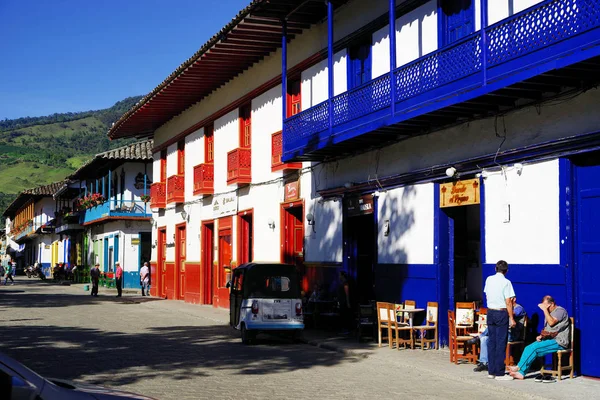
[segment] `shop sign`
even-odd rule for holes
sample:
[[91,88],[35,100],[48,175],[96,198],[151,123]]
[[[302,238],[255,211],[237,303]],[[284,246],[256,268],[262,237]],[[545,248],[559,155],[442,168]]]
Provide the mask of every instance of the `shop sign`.
[[238,208],[237,196],[235,192],[224,194],[214,196],[212,205],[213,211],[213,218],[215,219],[231,215],[237,214]]
[[131,238],[131,245],[139,245],[140,243],[140,238],[138,237],[136,238]]
[[299,199],[300,190],[299,185],[299,180],[294,181],[286,183],[285,185],[284,190],[284,200],[285,202],[289,201],[293,201]]
[[345,199],[345,205],[347,214],[349,217],[363,215],[372,214],[374,210],[373,201],[373,195],[365,195],[365,196],[349,198]]
[[480,204],[480,184],[479,179],[470,179],[468,180],[460,180],[453,182],[440,184],[440,207],[442,208],[460,206],[473,205]]

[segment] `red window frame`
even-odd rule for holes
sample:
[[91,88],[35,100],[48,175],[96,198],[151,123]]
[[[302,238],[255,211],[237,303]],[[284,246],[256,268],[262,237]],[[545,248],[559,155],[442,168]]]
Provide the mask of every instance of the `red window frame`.
[[167,168],[167,153],[166,149],[162,150],[161,149],[160,158],[160,181],[162,182],[166,182]]
[[205,162],[210,164],[214,163],[214,124],[210,124],[205,127],[205,139],[204,158]]
[[184,175],[185,169],[185,142],[186,141],[182,140],[177,143],[177,158],[178,162],[177,167],[177,174],[180,175]]
[[240,116],[240,148],[251,148],[251,104],[246,105],[241,107],[239,112]]
[[301,83],[300,79],[295,79],[291,80],[288,80],[287,87],[287,116],[288,118],[301,112]]

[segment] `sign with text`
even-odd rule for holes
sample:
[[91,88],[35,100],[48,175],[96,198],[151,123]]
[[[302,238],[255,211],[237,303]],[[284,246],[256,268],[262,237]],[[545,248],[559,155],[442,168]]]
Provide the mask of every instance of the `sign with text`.
[[291,201],[299,199],[300,192],[299,187],[299,180],[289,182],[285,184],[284,191],[284,201]]
[[460,206],[473,205],[480,204],[480,184],[479,179],[471,179],[469,180],[460,180],[453,182],[440,184],[440,207],[442,208]]
[[348,217],[363,215],[372,214],[374,210],[373,203],[373,195],[364,195],[366,196],[348,198],[344,200],[344,202],[346,209]]
[[212,206],[214,219],[220,218],[226,216],[233,215],[237,214],[238,209],[238,205],[237,196],[235,192],[224,194],[214,196]]

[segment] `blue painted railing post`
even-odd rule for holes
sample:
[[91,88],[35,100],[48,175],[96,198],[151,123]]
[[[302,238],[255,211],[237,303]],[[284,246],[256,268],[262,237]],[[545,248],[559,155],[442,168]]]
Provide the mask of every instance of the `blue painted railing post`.
[[333,61],[333,45],[334,41],[333,34],[334,34],[333,27],[333,4],[331,0],[327,0],[328,24],[328,103],[329,125],[329,134],[331,137],[333,126],[333,108],[334,86]]
[[[112,179],[112,172],[109,168],[108,175],[108,192],[107,199],[110,203],[111,192],[112,193],[111,189]],[[110,210],[110,205],[109,208]]]
[[482,66],[483,86],[487,85],[487,51],[488,47],[487,44],[487,40],[486,29],[488,25],[488,0],[481,0],[481,46],[482,62]]
[[[143,193],[145,197],[147,194],[147,166],[145,163],[144,168],[145,166],[144,179],[144,184]],[[147,203],[148,202],[144,201],[144,214],[147,214]]]
[[390,89],[391,97],[390,108],[392,117],[395,113],[396,93],[396,85],[394,71],[396,67],[396,17],[395,13],[396,1],[394,0],[389,0],[389,36],[390,58]]
[[[281,74],[282,80],[282,122],[284,128],[285,126],[284,124],[287,117],[287,21],[282,19],[282,47],[281,62],[282,70]],[[286,138],[284,134],[282,138]]]
[[105,179],[103,176],[102,181],[102,193],[103,197],[107,198],[106,197],[106,191],[105,193],[106,185]]

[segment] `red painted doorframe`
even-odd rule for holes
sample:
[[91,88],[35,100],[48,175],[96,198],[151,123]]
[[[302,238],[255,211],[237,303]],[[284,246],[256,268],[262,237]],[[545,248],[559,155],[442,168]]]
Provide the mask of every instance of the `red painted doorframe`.
[[166,227],[159,227],[158,230],[158,257],[157,266],[158,270],[157,277],[158,278],[156,284],[159,297],[164,298],[166,297],[165,283],[166,263]]
[[201,252],[202,267],[201,276],[202,281],[201,284],[201,304],[213,304],[213,269],[214,247],[214,220],[209,221],[203,221],[201,227],[201,235],[202,239]]
[[185,297],[185,269],[184,265],[186,258],[186,222],[175,225],[176,238],[175,243],[175,277],[174,298],[182,301]]
[[237,216],[237,235],[236,246],[237,262],[238,266],[244,263],[253,261],[254,257],[254,245],[253,241],[254,237],[253,209],[240,211]]
[[281,203],[280,216],[280,241],[281,239],[280,259],[282,263],[286,262],[285,251],[286,230],[285,228],[287,223],[288,209],[293,208],[301,207],[302,211],[301,215],[302,217],[300,221],[302,225],[305,217],[304,212],[304,200],[298,200],[289,202]]
[[281,249],[280,258],[282,263],[286,263],[296,265],[299,271],[302,275],[302,289],[308,291],[308,282],[306,278],[306,273],[304,265],[304,227],[305,209],[303,200],[298,200],[281,204],[280,221],[280,231]]

